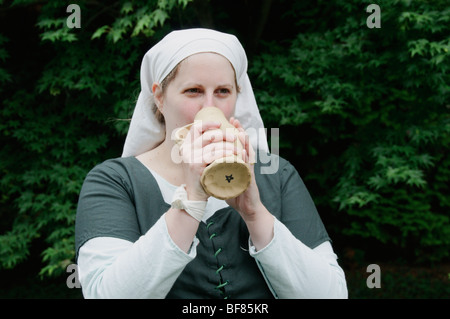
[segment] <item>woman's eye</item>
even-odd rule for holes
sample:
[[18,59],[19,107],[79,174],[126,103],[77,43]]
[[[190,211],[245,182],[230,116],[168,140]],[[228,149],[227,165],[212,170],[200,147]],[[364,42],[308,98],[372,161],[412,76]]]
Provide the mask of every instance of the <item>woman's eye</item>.
[[192,88],[185,90],[185,93],[190,94],[195,94],[200,93],[200,90],[197,88]]
[[230,93],[230,90],[226,88],[220,88],[222,89],[218,89],[217,92],[218,93],[224,95],[222,94],[226,94]]

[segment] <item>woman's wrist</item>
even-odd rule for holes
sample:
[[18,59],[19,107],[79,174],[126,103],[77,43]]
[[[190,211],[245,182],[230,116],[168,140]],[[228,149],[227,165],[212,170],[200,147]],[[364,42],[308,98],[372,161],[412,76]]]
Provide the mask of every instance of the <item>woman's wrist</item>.
[[246,223],[251,239],[257,251],[262,249],[270,243],[274,236],[274,216],[261,204],[258,209],[258,211],[251,214],[241,215]]
[[196,233],[198,229],[199,223],[196,219],[183,210],[177,209],[172,207],[167,211],[165,215],[166,223],[169,235],[175,244],[182,250],[187,253],[189,250],[194,239]]
[[205,210],[207,202],[204,200],[194,200],[190,199],[186,190],[185,186],[187,185],[183,184],[177,188],[174,193],[171,206],[174,208],[181,209],[183,210],[193,217],[199,222],[202,220]]
[[190,188],[186,184],[186,188],[187,196],[188,200],[193,201],[207,201],[209,196],[205,193],[204,192],[196,191]]

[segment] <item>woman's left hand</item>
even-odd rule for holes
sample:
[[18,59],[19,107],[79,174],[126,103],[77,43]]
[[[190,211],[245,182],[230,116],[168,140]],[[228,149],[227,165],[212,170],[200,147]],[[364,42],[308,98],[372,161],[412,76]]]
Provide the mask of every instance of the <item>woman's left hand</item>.
[[240,195],[234,198],[226,200],[229,205],[238,211],[246,224],[253,244],[257,251],[258,251],[267,246],[274,237],[274,217],[261,202],[258,188],[256,183],[253,163],[255,163],[255,153],[250,143],[248,134],[245,131],[240,124],[238,120],[231,118],[229,122],[240,131],[239,138],[243,146],[242,158],[251,171],[251,181],[249,187]]
[[248,166],[251,173],[251,181],[249,187],[242,194],[237,197],[226,200],[227,204],[237,210],[245,221],[254,219],[263,206],[262,202],[261,202],[258,188],[256,183],[254,171],[255,153],[249,140],[249,136],[245,131],[238,120],[232,117],[229,122],[239,130],[239,135],[238,137],[243,147],[242,155],[242,159],[246,164]]

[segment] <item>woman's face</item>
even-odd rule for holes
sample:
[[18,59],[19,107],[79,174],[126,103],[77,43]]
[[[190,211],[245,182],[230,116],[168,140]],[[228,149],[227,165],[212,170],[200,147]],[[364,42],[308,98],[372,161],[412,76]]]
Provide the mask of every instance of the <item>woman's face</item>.
[[180,63],[176,76],[168,85],[163,94],[158,84],[153,85],[154,94],[165,120],[167,133],[169,133],[174,129],[193,122],[194,118],[198,111],[205,107],[212,106],[216,107],[222,110],[228,119],[234,114],[234,110],[237,98],[237,90],[234,70],[230,62],[224,57],[218,54],[212,53],[199,53],[188,57]]

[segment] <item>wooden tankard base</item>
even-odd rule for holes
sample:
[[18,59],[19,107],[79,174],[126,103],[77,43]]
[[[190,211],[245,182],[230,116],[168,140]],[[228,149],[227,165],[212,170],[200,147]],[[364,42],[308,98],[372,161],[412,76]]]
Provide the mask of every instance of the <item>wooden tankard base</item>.
[[251,177],[250,171],[246,164],[235,156],[220,158],[206,167],[201,177],[201,183],[206,193],[219,199],[227,199],[236,197],[243,193],[246,190],[250,183]]

